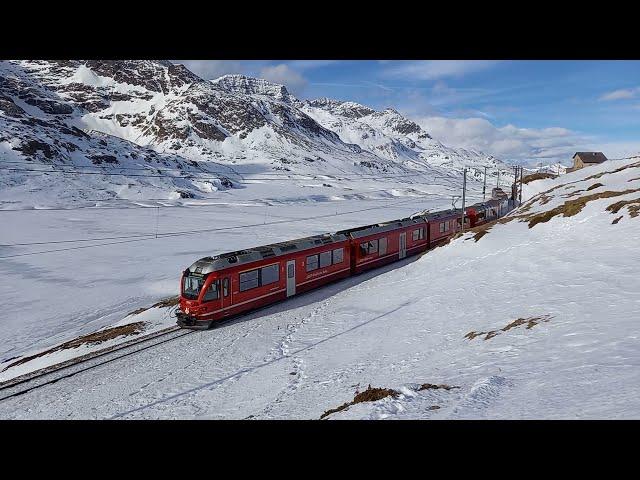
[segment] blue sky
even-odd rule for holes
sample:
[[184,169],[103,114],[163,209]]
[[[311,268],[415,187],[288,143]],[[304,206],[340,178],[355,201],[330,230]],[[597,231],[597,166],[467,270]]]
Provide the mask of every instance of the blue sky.
[[211,79],[227,73],[242,73],[285,84],[300,99],[323,97],[354,101],[379,109],[392,107],[419,123],[436,138],[447,145],[480,149],[504,159],[535,164],[561,161],[568,165],[575,150],[602,150],[610,159],[640,153],[640,61],[324,61],[320,60],[288,61],[199,61],[179,61],[204,78]]

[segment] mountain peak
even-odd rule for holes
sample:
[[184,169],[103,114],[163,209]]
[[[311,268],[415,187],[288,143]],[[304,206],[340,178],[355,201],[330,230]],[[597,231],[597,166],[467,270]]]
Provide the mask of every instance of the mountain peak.
[[334,114],[344,117],[357,119],[375,113],[375,110],[355,102],[330,99],[326,97],[323,97],[318,99],[305,102],[309,105],[309,106],[326,110]]
[[248,95],[266,95],[280,101],[291,103],[297,100],[294,96],[289,93],[286,86],[263,79],[248,76],[240,74],[228,74],[211,81],[215,85],[229,93],[238,93]]

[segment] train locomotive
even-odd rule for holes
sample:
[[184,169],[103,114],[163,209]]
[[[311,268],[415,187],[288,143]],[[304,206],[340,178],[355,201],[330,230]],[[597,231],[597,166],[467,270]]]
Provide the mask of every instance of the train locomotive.
[[[421,213],[411,217],[242,250],[201,258],[182,273],[177,323],[181,328],[208,329],[218,321],[277,302],[335,281],[421,253],[444,243],[462,228],[462,209],[451,209],[442,211]],[[465,229],[474,227],[501,217],[513,208],[513,202],[504,195],[465,208]]]

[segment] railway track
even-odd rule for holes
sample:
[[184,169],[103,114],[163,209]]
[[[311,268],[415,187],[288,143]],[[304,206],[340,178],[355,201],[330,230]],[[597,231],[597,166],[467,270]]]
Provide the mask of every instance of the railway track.
[[170,327],[163,330],[94,352],[20,376],[0,384],[0,402],[15,397],[56,382],[148,349],[161,345],[196,332],[192,330],[185,330],[178,327]]

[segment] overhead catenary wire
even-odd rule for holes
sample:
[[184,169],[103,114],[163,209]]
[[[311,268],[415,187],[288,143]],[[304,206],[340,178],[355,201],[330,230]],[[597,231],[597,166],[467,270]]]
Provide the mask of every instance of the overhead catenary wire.
[[[84,202],[130,202],[130,206],[86,206],[64,207],[38,208],[22,208],[4,209],[0,208],[0,213],[11,212],[43,212],[66,211],[76,211],[81,210],[85,211],[104,210],[131,210],[155,208],[165,209],[174,208],[198,208],[219,207],[222,205],[230,205],[230,202],[219,201],[221,199],[208,197],[207,198],[197,199],[182,198],[178,199],[127,199],[123,198],[101,199],[83,199]],[[388,193],[387,189],[380,189],[378,190],[366,190],[358,191],[350,190],[336,195],[345,197],[349,195],[365,195],[377,193]],[[194,203],[171,205],[139,205],[140,203],[151,202],[175,202],[180,200],[209,202],[218,201],[217,203]],[[338,202],[355,200],[364,201],[386,201],[390,198],[345,198],[342,200],[332,200]],[[243,200],[239,199],[238,202],[256,202],[252,205],[243,205],[246,206],[263,206],[264,199],[251,199]],[[266,199],[275,202],[266,206],[275,206],[288,203],[286,200],[272,199]],[[434,193],[421,192],[419,196],[438,195]],[[445,189],[452,187],[442,185]]]
[[[18,257],[74,250],[142,241],[156,239],[169,238],[186,235],[194,235],[206,233],[256,227],[263,227],[277,224],[292,223],[330,217],[340,216],[377,209],[383,209],[398,206],[407,203],[415,201],[415,197],[388,205],[378,206],[345,212],[325,214],[309,217],[281,220],[263,223],[258,223],[206,229],[169,232],[154,234],[134,235],[130,236],[112,237],[102,237],[102,240],[122,238],[121,241],[78,246],[57,249],[0,256],[0,259],[5,259]],[[22,246],[18,244],[0,245],[3,247]],[[57,243],[55,240],[44,244]],[[91,240],[92,241],[99,241],[99,239]]]
[[[51,170],[35,169],[13,168],[0,168],[0,170],[11,171],[21,173],[67,174],[80,175],[115,176],[152,178],[165,178],[175,180],[220,180],[220,176],[203,176],[199,173],[207,173],[207,175],[217,175],[213,172],[187,172],[181,171],[185,176],[179,176],[156,174],[148,174],[104,172],[94,172],[70,170]],[[299,178],[260,178],[262,177],[245,178],[241,180],[231,180],[232,182],[243,185],[250,184],[257,181],[296,181],[298,182],[306,180],[376,180],[382,178],[401,178],[421,176],[427,173],[416,172],[409,174],[375,175],[367,176],[363,175],[351,176],[340,175],[327,178],[316,178],[311,174],[305,175],[312,178],[307,179]],[[434,178],[441,178],[448,179],[451,177],[441,176],[443,177],[435,176]]]

